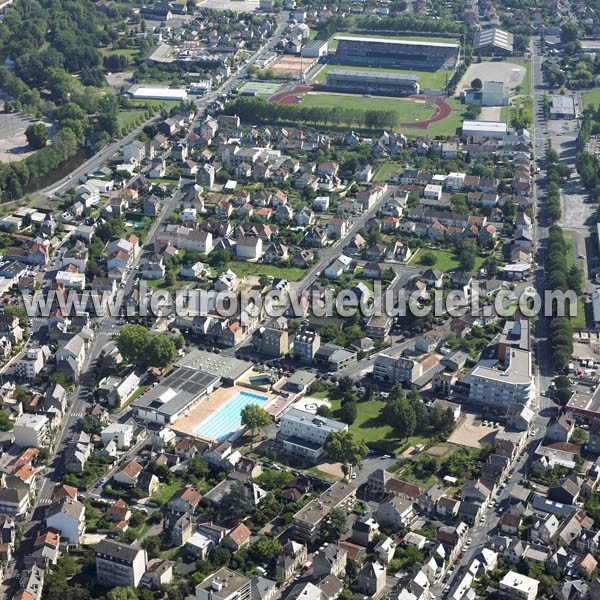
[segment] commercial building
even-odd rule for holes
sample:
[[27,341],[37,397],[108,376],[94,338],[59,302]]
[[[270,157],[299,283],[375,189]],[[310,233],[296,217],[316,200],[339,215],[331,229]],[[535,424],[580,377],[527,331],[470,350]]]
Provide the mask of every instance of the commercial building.
[[551,119],[561,119],[565,120],[570,119],[575,119],[576,114],[574,98],[571,96],[565,96],[562,95],[558,96],[553,96],[551,102],[549,109],[549,114]]
[[420,89],[418,81],[419,77],[415,75],[394,73],[365,71],[346,69],[332,69],[326,73],[326,86],[333,91],[356,93],[368,93],[389,96],[405,96],[419,93]]
[[538,580],[534,579],[513,571],[509,571],[500,582],[499,589],[500,593],[500,597],[513,600],[535,600],[537,597],[539,583]]
[[496,121],[463,120],[462,135],[465,137],[477,136],[498,139],[504,139],[508,133],[508,125],[504,122]]
[[510,95],[509,87],[504,82],[490,81],[484,81],[481,90],[467,90],[465,93],[465,105],[478,104],[482,106],[508,106]]
[[185,89],[172,89],[164,87],[138,87],[129,90],[130,96],[134,99],[146,99],[167,100],[182,101],[187,98],[187,93]]
[[251,600],[251,579],[237,573],[225,567],[207,578],[195,587],[195,596],[196,600]]
[[189,367],[179,367],[174,370],[149,392],[137,399],[134,403],[133,407],[136,414],[140,419],[163,425],[167,425],[174,422],[184,413],[210,394],[220,381],[220,377]]
[[448,43],[365,37],[336,36],[338,43],[334,59],[340,64],[408,68],[430,70],[436,70],[444,68],[455,68],[458,59],[460,44],[456,43]]
[[334,508],[340,507],[349,512],[352,510],[356,497],[356,488],[347,483],[341,482],[337,482],[326,491],[306,505],[295,514],[292,521],[292,534],[295,539],[302,542],[311,543],[315,542],[319,537],[322,528],[330,511]]
[[310,462],[316,462],[323,453],[323,445],[329,434],[333,432],[348,430],[347,424],[291,407],[284,415],[281,420],[281,427],[276,437],[287,453],[302,457]]
[[491,28],[475,32],[473,44],[473,52],[487,56],[502,55],[510,55],[513,51],[513,34],[498,28]]
[[482,360],[463,379],[461,383],[469,385],[469,400],[474,403],[487,405],[494,408],[506,410],[512,402],[523,405],[528,405],[533,398],[534,390],[534,382],[531,364],[531,355],[529,351],[511,348],[506,354],[505,359],[500,363],[494,360]]
[[97,545],[95,553],[97,579],[99,584],[106,587],[129,586],[137,587],[146,570],[147,560],[146,550],[103,538]]

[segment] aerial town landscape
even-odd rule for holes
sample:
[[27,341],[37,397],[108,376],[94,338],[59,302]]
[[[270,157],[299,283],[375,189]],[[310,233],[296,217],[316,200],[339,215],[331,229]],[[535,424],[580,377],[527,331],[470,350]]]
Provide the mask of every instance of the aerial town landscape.
[[0,598],[19,600],[351,600],[600,599],[600,2],[596,0],[447,0],[192,0],[181,2],[114,0],[0,0]]

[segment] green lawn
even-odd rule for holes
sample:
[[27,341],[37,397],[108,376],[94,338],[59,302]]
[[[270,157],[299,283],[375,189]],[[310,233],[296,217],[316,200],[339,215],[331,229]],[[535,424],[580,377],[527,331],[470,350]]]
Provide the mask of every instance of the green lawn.
[[445,100],[452,107],[452,112],[447,118],[429,125],[426,130],[415,128],[404,128],[403,133],[409,137],[419,137],[426,134],[431,137],[448,137],[456,134],[458,129],[462,128],[463,118],[463,114],[465,107],[457,100],[449,98]]
[[[585,260],[576,258],[575,253],[573,237],[573,231],[563,230],[563,235],[567,244],[568,249],[567,252],[567,259],[568,267],[576,265],[582,270],[586,269]],[[573,328],[580,328],[582,329],[586,327],[585,302],[584,296],[579,295],[577,303],[577,315],[571,318]]]
[[346,69],[360,71],[405,74],[411,74],[419,77],[419,84],[422,89],[440,90],[444,88],[446,81],[446,71],[430,71],[408,70],[390,68],[368,67],[348,65],[329,64],[324,66],[313,80],[317,83],[325,83],[327,72],[332,69]]
[[163,108],[169,109],[175,106],[179,106],[180,102],[176,100],[163,100],[141,99],[130,99],[129,102],[130,106],[144,108]]
[[590,90],[582,92],[582,98],[585,109],[589,106],[592,106],[597,108],[600,104],[600,89],[593,89],[595,90]]
[[353,109],[359,111],[377,110],[386,111],[394,111],[398,116],[399,122],[411,122],[427,120],[433,115],[433,104],[420,102],[404,98],[365,97],[351,94],[312,93],[303,95],[301,106],[314,107],[334,108],[342,106],[347,109]]
[[306,273],[304,269],[291,267],[284,268],[273,265],[258,263],[253,263],[241,261],[232,261],[228,263],[228,267],[235,272],[238,277],[243,277],[249,275],[262,276],[260,275],[270,276],[287,279],[290,281],[297,281],[303,278]]
[[162,506],[168,501],[175,492],[185,487],[185,483],[181,480],[177,480],[171,484],[167,484],[161,483],[159,490],[156,494],[151,497],[151,501],[156,503]]
[[526,68],[526,72],[522,82],[516,89],[517,93],[530,94],[532,90],[531,77],[531,64],[529,59],[510,58],[503,62],[515,64]]
[[[427,265],[428,268],[435,268],[447,272],[461,269],[460,268],[460,264],[458,259],[454,253],[443,250],[437,250],[422,248],[415,253],[408,262],[412,265],[426,266],[421,261],[421,257],[426,253],[432,253],[436,258],[436,263],[432,266]],[[475,262],[475,266],[472,272],[476,272],[481,266],[484,260],[484,259],[477,255]]]
[[124,110],[119,112],[118,120],[120,128],[126,127],[132,124],[137,122],[140,117],[144,118],[144,112],[140,110]]
[[107,47],[102,47],[104,48],[99,48],[99,52],[104,56],[110,56],[114,55],[127,56],[129,57],[131,62],[133,62],[133,59],[139,55],[139,48],[122,48],[114,49]]
[[391,162],[387,162],[382,165],[375,173],[373,177],[373,182],[383,182],[388,180],[390,176],[397,172],[402,170],[401,165]]
[[[377,444],[381,450],[393,453],[401,446],[403,441],[397,438],[393,431],[392,426],[384,420],[380,413],[386,403],[376,400],[372,400],[365,402],[359,402],[357,405],[357,417],[354,423],[349,426],[349,431],[368,444]],[[341,406],[341,402],[338,398],[330,401],[334,419],[337,418]]]

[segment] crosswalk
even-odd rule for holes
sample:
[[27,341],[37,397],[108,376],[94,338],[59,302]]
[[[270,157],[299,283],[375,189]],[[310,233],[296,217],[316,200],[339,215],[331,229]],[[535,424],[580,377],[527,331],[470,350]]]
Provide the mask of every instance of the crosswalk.
[[80,411],[82,412],[77,412],[71,413],[71,415],[72,417],[81,418],[86,415],[85,411]]
[[51,498],[43,498],[38,501],[38,505],[45,505],[53,503]]

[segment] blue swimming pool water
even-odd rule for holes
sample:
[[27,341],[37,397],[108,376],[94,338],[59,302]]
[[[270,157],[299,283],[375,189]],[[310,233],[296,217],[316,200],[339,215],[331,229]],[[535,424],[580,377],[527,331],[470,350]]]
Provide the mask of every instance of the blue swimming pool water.
[[240,425],[241,421],[240,411],[246,406],[251,404],[258,405],[262,405],[268,398],[264,396],[244,391],[239,391],[228,401],[215,412],[194,428],[193,432],[206,437],[223,440]]

